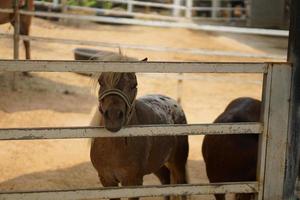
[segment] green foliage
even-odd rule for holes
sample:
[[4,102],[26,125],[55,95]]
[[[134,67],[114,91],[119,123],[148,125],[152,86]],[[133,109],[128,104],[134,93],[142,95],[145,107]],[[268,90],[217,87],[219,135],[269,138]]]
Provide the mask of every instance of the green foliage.
[[[106,1],[106,2],[95,0],[68,0],[67,3],[68,5],[77,6],[95,7],[101,8],[110,9],[113,7],[112,2]],[[53,2],[53,0],[38,0],[36,1],[47,2]]]

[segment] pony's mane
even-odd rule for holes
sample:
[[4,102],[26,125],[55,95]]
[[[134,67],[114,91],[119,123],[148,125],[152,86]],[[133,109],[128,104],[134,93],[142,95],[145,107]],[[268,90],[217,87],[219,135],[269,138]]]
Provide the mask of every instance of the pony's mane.
[[[138,59],[130,57],[125,56],[122,52],[120,48],[119,51],[119,53],[111,52],[102,52],[94,55],[91,59],[101,61],[138,61]],[[122,75],[122,73],[114,72],[103,72],[101,73],[97,73],[93,74],[93,83],[94,87],[92,88],[96,88],[97,86],[97,82],[101,75],[101,74],[105,74],[103,82],[104,81],[108,87],[112,88],[116,86],[116,85],[119,81]]]

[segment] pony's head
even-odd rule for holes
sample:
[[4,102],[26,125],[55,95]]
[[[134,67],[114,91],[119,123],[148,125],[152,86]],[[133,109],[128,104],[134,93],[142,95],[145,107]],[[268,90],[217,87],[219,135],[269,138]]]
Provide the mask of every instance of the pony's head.
[[[98,82],[100,86],[98,93],[99,112],[101,113],[103,122],[106,129],[112,132],[117,132],[125,125],[130,121],[135,105],[135,100],[137,93],[137,79],[135,73],[128,73],[106,72],[102,72],[98,78]],[[111,60],[126,61],[133,60],[120,54],[119,56],[111,59]],[[146,61],[145,59],[142,61]]]

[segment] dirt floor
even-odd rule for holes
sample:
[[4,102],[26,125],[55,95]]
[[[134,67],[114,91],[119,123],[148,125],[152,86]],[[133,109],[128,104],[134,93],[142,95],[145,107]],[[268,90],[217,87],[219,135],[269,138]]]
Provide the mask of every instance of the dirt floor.
[[[89,77],[71,73],[33,73],[33,78],[17,77],[17,91],[11,91],[11,74],[0,73],[0,128],[17,127],[76,126],[88,125],[92,111],[96,104],[96,97],[92,88],[93,84]],[[16,141],[0,141],[0,191],[33,190],[63,189],[99,187],[99,182],[95,171],[89,161],[89,142],[85,139],[76,139],[72,140]],[[185,48],[203,48],[213,50],[235,51],[259,54],[271,53],[284,55],[287,47],[287,40],[283,38],[272,38],[268,37],[225,35],[182,29],[169,29],[133,26],[115,26],[87,23],[68,26],[60,22],[50,22],[39,19],[34,19],[32,29],[32,35],[37,36],[74,39],[93,40],[101,42],[108,42],[132,44],[156,45]],[[189,123],[211,123],[232,99],[243,96],[248,96],[260,99],[262,79],[261,75],[249,74],[198,74],[184,75],[185,79],[178,94],[177,83],[174,75],[139,75],[139,96],[151,93],[160,93],[177,98],[180,92],[182,99],[182,105],[186,113]],[[124,54],[141,59],[147,56],[149,60],[178,61],[264,61],[259,59],[213,56],[205,56],[123,49]],[[195,136],[189,138],[190,146],[188,169],[191,183],[200,183],[207,182],[206,172],[201,153],[202,136]],[[73,59],[73,49],[78,45],[65,45],[61,44],[32,42],[32,59]],[[12,41],[7,39],[0,39],[0,59],[12,59]],[[145,176],[145,184],[158,184],[157,180],[153,175]],[[12,32],[8,25],[2,25],[0,29],[3,32]],[[196,199],[214,199],[210,196],[206,197],[200,197]],[[23,47],[20,55],[24,57]],[[116,52],[118,49],[109,49]],[[98,49],[108,49],[99,47]]]

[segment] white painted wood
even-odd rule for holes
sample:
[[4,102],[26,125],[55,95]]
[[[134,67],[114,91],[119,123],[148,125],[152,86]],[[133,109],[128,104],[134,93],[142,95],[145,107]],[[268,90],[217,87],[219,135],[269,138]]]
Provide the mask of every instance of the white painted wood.
[[193,4],[193,0],[186,0],[186,11],[185,12],[186,18],[190,19],[192,16],[192,10]]
[[129,0],[125,1],[127,2],[127,13],[132,13],[133,11],[133,5],[131,1]]
[[[284,37],[288,36],[288,31],[282,30],[263,29],[253,28],[234,27],[214,25],[203,25],[190,22],[176,22],[156,21],[137,19],[133,19],[119,18],[99,16],[84,15],[68,14],[55,13],[45,12],[39,12],[25,11],[23,10],[19,12],[24,15],[30,15],[48,17],[52,17],[69,19],[86,20],[100,22],[124,24],[139,25],[147,26],[162,27],[186,28],[190,29],[209,31],[222,32],[226,32],[244,34],[268,35],[273,36],[280,36]],[[10,9],[4,9],[5,13]],[[3,10],[3,9],[0,9],[0,13]],[[10,12],[14,12],[11,9]]]
[[113,133],[108,131],[102,127],[57,127],[35,128],[18,128],[0,129],[0,140],[21,140],[44,139],[55,139],[78,138],[110,137],[120,137],[143,136],[160,136],[187,135],[197,135],[220,134],[258,134],[262,133],[263,126],[259,123],[235,123],[217,124],[203,124],[185,125],[181,125],[139,126],[131,126],[122,128],[119,132]]
[[[259,54],[255,54],[243,53],[235,51],[220,51],[205,49],[183,48],[174,48],[161,46],[139,45],[129,44],[111,43],[95,41],[80,40],[66,39],[43,37],[31,36],[21,35],[20,38],[21,40],[34,41],[53,43],[68,44],[72,44],[92,46],[96,46],[116,48],[129,49],[135,49],[148,51],[169,52],[177,53],[192,54],[200,55],[217,56],[243,57],[250,58],[260,58],[277,59],[286,60],[286,55]],[[7,38],[12,38],[12,34],[2,33],[0,31],[0,37]]]
[[220,6],[220,1],[218,0],[212,0],[212,4],[211,13],[213,18],[219,17],[218,16],[218,11],[221,11],[218,9]]
[[262,199],[267,200],[283,200],[283,193],[285,172],[286,152],[288,147],[287,144],[288,128],[290,103],[291,77],[291,67],[287,67],[283,68],[278,65],[273,65],[271,71],[272,69],[272,74],[270,90],[269,103],[269,116],[268,123],[263,125],[268,128],[267,135],[266,155],[265,166],[265,175],[263,184],[264,190]]
[[[122,72],[163,73],[265,73],[267,69],[267,63],[210,63],[188,62],[117,62],[109,61],[111,62],[95,61],[73,61],[51,60],[29,60],[31,61],[21,60],[16,61],[10,60],[0,60],[0,71],[8,72],[21,71],[51,72]],[[283,68],[288,68],[289,64],[283,64],[279,66]]]
[[259,185],[259,192],[256,197],[256,199],[261,200],[263,200],[264,183],[265,171],[266,150],[268,131],[269,117],[270,99],[271,91],[272,71],[272,66],[268,66],[268,73],[264,75],[263,81],[262,98],[261,118],[261,122],[265,125],[263,129],[263,133],[259,136],[258,155],[257,170],[257,180],[260,184]]
[[156,196],[179,195],[200,195],[204,194],[225,193],[253,193],[257,192],[258,184],[255,182],[242,182],[240,183],[218,183],[212,184],[178,185],[141,186],[139,187],[122,187],[108,188],[86,189],[75,190],[59,191],[26,192],[14,193],[0,193],[0,200],[55,200],[74,200],[85,199],[106,198],[104,199],[113,198],[118,198],[122,197],[126,198],[131,197],[147,197]]
[[183,1],[179,0],[173,0],[173,6],[172,7],[173,11],[172,9],[173,17],[179,17],[180,15],[181,8],[182,9],[184,8],[182,7],[181,6],[181,2]]
[[[185,9],[185,7],[180,5],[181,4],[175,4],[175,5],[163,3],[148,2],[144,1],[140,1],[130,0],[126,1],[122,0],[108,0],[111,2],[121,3],[125,3],[129,2],[133,4],[133,5],[146,6],[162,8],[167,8],[171,9],[175,8],[180,9]],[[97,0],[100,1],[108,1],[106,0]],[[178,0],[180,1],[182,0]]]
[[54,7],[58,7],[59,5],[59,0],[53,0],[53,5]]

